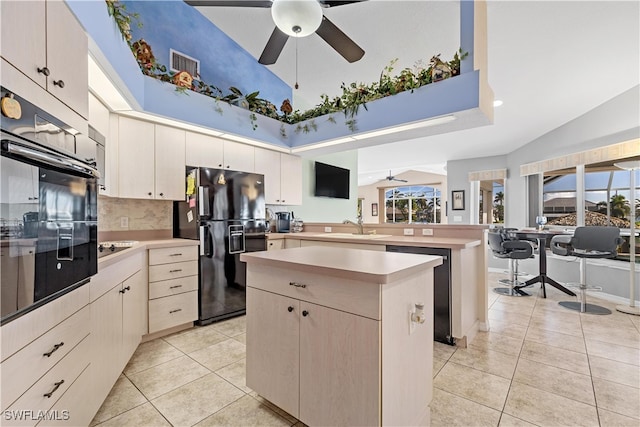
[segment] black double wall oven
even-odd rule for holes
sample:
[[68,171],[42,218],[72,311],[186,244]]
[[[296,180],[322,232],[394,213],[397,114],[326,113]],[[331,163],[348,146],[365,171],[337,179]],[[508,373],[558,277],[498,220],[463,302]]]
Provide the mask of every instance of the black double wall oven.
[[[97,184],[98,172],[90,162],[74,156],[76,135],[52,116],[2,87],[2,96],[13,96],[21,106],[21,115],[2,116],[0,171],[0,271],[1,277],[0,324],[4,324],[88,282],[91,276],[97,273]],[[56,140],[61,144],[50,144]]]

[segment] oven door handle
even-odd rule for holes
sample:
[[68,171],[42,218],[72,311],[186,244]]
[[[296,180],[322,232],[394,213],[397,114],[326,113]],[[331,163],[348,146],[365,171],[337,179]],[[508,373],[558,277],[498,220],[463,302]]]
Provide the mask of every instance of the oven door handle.
[[46,149],[28,146],[22,143],[18,143],[7,139],[2,139],[2,150],[7,152],[9,156],[18,160],[22,159],[37,164],[63,170],[68,173],[87,177],[100,178],[99,172],[90,166],[80,161]]

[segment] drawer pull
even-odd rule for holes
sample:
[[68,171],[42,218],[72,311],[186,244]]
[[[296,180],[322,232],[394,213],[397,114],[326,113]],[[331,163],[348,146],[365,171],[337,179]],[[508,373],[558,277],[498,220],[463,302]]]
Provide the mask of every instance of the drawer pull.
[[64,380],[60,380],[59,382],[54,383],[54,388],[48,393],[46,393],[42,396],[49,398],[51,398],[53,394],[64,382]]
[[171,314],[182,311],[182,309],[177,309],[169,311],[169,314]]
[[302,313],[303,317],[307,317],[309,314],[310,313],[306,310],[303,310]]
[[183,286],[181,285],[177,285],[173,286],[169,286],[171,287],[168,289],[173,289],[180,288]]
[[302,284],[294,282],[290,282],[289,285],[292,286],[302,288],[306,288],[306,285],[304,284]]
[[123,294],[127,291],[130,290],[130,286],[127,286],[125,287],[119,291],[119,292]]
[[171,273],[180,272],[183,270],[181,269],[174,269],[176,270],[172,270],[168,271]]
[[177,253],[173,254],[168,255],[172,257],[175,256],[181,256],[184,254],[180,253]]
[[52,350],[48,352],[43,354],[43,356],[49,357],[61,347],[64,345],[64,342],[60,342],[62,343],[56,344],[54,345]]
[[286,309],[288,309],[288,312],[292,312],[294,309],[294,307],[292,306],[290,306]]

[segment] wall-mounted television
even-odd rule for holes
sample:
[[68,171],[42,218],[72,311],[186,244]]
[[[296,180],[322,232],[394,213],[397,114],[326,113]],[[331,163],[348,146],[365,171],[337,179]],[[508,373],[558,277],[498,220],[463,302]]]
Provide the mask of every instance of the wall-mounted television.
[[317,197],[324,197],[349,199],[350,181],[350,171],[351,170],[315,161],[315,191],[314,195]]

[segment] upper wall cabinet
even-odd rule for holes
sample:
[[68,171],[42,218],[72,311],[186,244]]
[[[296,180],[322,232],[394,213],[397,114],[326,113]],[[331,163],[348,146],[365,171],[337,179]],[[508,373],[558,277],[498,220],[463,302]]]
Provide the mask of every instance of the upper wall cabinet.
[[259,148],[255,148],[255,172],[265,175],[265,200],[267,204],[292,205],[302,205],[302,163],[300,157],[274,151]]
[[185,131],[178,129],[123,117],[119,117],[118,173],[119,191],[119,197],[128,198],[178,200],[184,199],[185,159]]
[[215,168],[221,168],[249,172],[254,172],[254,147],[247,145],[225,140],[215,137],[192,132],[186,132],[186,164],[190,166],[195,166]]
[[63,1],[47,0],[37,0],[33,1],[0,1],[1,31],[1,54],[4,59],[83,117],[88,118],[88,47],[87,36],[71,11]]

